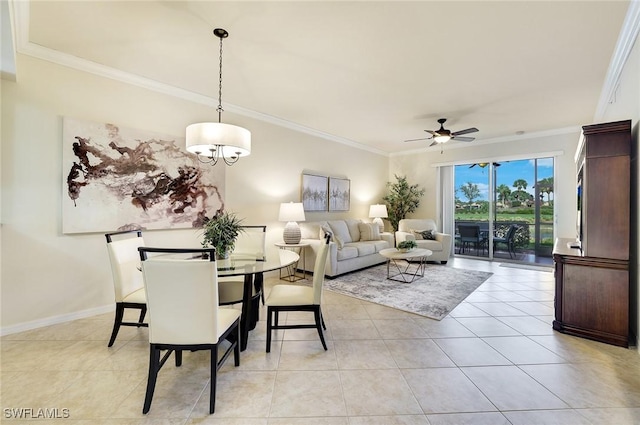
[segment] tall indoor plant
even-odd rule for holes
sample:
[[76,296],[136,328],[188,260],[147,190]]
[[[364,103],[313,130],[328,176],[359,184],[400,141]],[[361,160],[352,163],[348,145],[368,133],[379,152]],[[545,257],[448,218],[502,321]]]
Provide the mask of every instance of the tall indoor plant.
[[389,193],[383,197],[383,201],[387,204],[388,218],[394,231],[398,231],[398,224],[400,220],[405,218],[407,214],[413,212],[418,208],[421,198],[425,192],[425,188],[419,188],[418,184],[409,185],[406,176],[399,176],[395,175],[396,182],[387,182],[387,186]]
[[204,224],[203,229],[203,236],[202,247],[214,247],[216,250],[216,256],[221,259],[227,258],[234,248],[236,239],[240,233],[244,231],[242,227],[242,219],[238,218],[235,213],[230,213],[222,211],[218,213]]

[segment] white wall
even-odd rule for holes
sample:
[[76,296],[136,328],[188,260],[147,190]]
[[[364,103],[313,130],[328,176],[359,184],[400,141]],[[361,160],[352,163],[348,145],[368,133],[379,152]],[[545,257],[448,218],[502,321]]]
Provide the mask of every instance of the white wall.
[[[113,289],[103,233],[64,236],[61,232],[61,206],[64,192],[62,162],[62,120],[65,116],[183,137],[186,124],[217,118],[214,109],[18,54],[18,81],[2,81],[2,140],[1,169],[2,195],[1,271],[2,333],[9,333],[113,309]],[[301,172],[309,171],[351,179],[351,211],[343,213],[309,213],[306,220],[339,217],[367,218],[369,205],[379,201],[384,194],[388,171],[388,157],[243,117],[225,113],[222,121],[244,126],[253,132],[253,153],[226,170],[226,206],[245,219],[245,224],[267,224],[269,246],[280,239],[284,223],[277,222],[279,202],[300,201]],[[146,231],[144,240],[150,245],[181,246],[199,246],[197,230]]]
[[[640,174],[637,154],[640,148],[640,36],[638,36],[623,69],[614,97],[607,106],[602,117],[598,122],[608,122],[632,119],[632,142],[635,147],[635,157],[634,166],[636,171],[635,180],[632,185],[635,195],[635,213],[636,229],[640,229]],[[632,312],[635,317],[635,332],[637,337],[640,329],[640,315],[638,311],[640,307],[639,280],[638,274],[640,269],[640,236],[636,233],[633,237],[635,247],[636,263],[631,265],[632,292],[634,292],[636,303]],[[638,349],[640,350],[640,343]]]
[[407,176],[410,184],[418,184],[427,190],[418,210],[410,217],[439,217],[436,208],[436,185],[437,169],[434,164],[467,162],[472,163],[512,158],[523,159],[523,155],[533,157],[541,153],[564,152],[555,159],[555,180],[556,188],[554,195],[556,222],[554,230],[556,237],[574,238],[576,234],[576,209],[575,205],[576,177],[576,168],[573,157],[579,138],[579,131],[569,133],[535,138],[517,139],[501,143],[482,143],[481,141],[465,144],[463,148],[444,147],[442,153],[438,150],[408,155],[393,156],[390,160],[390,179],[395,174]]

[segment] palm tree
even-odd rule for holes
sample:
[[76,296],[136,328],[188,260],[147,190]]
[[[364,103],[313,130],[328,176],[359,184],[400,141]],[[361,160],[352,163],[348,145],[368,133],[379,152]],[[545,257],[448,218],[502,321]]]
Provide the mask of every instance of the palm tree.
[[526,180],[522,179],[518,179],[514,181],[513,186],[514,187],[518,190],[522,190],[523,191],[527,188],[528,184]]
[[549,203],[550,201],[551,193],[553,193],[554,181],[553,177],[548,177],[541,180],[537,182],[538,191],[542,194],[547,194],[547,199]]
[[496,190],[498,194],[498,199],[502,204],[506,206],[508,204],[509,200],[509,196],[511,193],[511,189],[507,186],[504,184],[499,185]]

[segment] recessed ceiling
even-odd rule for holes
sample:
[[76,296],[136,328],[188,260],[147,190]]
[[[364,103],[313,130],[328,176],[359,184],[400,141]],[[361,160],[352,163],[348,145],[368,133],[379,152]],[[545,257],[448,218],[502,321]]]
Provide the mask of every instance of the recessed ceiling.
[[623,1],[431,1],[239,2],[199,1],[45,1],[29,3],[29,43],[217,99],[219,41],[211,31],[220,26],[231,34],[224,42],[223,102],[268,115],[388,153],[426,148],[431,141],[404,143],[406,139],[426,137],[425,129],[437,130],[439,117],[449,118],[445,126],[453,131],[477,126],[476,141],[549,131],[591,123],[629,2]]

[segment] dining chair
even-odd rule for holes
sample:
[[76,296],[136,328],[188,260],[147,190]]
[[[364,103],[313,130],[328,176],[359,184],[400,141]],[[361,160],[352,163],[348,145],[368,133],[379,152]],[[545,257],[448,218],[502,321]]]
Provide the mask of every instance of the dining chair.
[[[311,287],[302,285],[280,284],[274,286],[271,290],[266,300],[265,304],[267,307],[267,320],[266,353],[270,352],[272,335],[272,330],[279,329],[285,329],[316,328],[318,332],[321,342],[326,351],[327,347],[322,330],[326,328],[321,311],[322,289],[326,262],[330,238],[330,235],[325,235],[326,243],[321,245],[319,251],[316,256],[316,261],[314,266],[313,283]],[[279,313],[284,311],[308,311],[314,313],[315,324],[295,324],[279,325]]]
[[[240,366],[240,310],[220,308],[218,302],[217,270],[215,259],[215,248],[180,249],[140,247],[139,252],[145,285],[149,315],[149,333],[150,355],[148,377],[143,413],[149,412],[159,371],[172,353],[175,353],[175,366],[182,366],[182,350],[196,351],[201,350],[210,350],[210,367],[211,371],[209,413],[214,413],[215,407],[217,372],[233,351],[235,367]],[[232,342],[218,361],[218,345],[226,339]],[[161,350],[167,351],[161,359]],[[202,254],[206,254],[209,258],[202,258]]]
[[[121,326],[148,327],[144,320],[147,309],[143,278],[139,269],[140,265],[138,247],[144,246],[144,241],[140,230],[114,232],[105,234],[110,261],[112,273],[116,306],[114,323],[108,347],[113,345]],[[126,308],[140,310],[138,322],[127,322],[123,321]]]
[[[244,256],[254,258],[264,262],[266,251],[266,225],[248,225],[242,227],[243,231],[238,234],[232,254],[234,256]],[[231,305],[241,303],[243,299],[243,276],[237,277],[231,276],[229,277],[219,277],[218,281],[220,305]],[[257,278],[254,282],[253,297],[260,296],[264,305],[264,299],[263,282]]]

